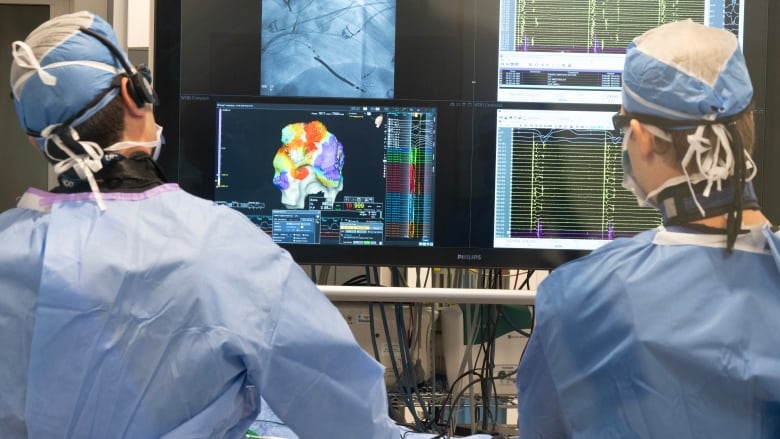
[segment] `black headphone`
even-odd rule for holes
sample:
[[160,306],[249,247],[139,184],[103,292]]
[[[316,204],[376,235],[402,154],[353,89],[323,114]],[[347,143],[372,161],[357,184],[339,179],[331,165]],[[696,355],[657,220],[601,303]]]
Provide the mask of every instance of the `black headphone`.
[[95,38],[103,44],[114,56],[122,65],[125,71],[122,75],[128,77],[128,91],[130,96],[138,107],[142,108],[145,104],[150,103],[156,105],[158,104],[158,98],[144,72],[134,68],[129,64],[124,55],[110,40],[101,34],[93,30],[83,27],[79,27],[81,31]]

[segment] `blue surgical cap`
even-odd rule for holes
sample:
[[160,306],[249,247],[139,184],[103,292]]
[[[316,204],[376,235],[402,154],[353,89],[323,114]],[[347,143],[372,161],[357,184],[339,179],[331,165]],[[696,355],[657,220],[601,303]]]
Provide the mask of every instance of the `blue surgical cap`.
[[736,36],[728,31],[699,24],[688,19],[663,25],[653,29],[634,39],[627,49],[623,77],[622,104],[626,112],[644,114],[674,120],[697,120],[712,121],[735,115],[746,109],[752,101],[752,86],[747,67]]
[[68,122],[75,127],[109,103],[118,91],[112,84],[117,74],[125,72],[121,61],[115,57],[108,47],[95,37],[79,30],[83,27],[101,34],[118,47],[118,42],[111,26],[103,19],[89,12],[82,11],[57,17],[44,23],[30,33],[24,42],[16,41],[13,45],[14,60],[11,67],[11,83],[15,106],[20,123],[29,134],[36,135],[49,126]]

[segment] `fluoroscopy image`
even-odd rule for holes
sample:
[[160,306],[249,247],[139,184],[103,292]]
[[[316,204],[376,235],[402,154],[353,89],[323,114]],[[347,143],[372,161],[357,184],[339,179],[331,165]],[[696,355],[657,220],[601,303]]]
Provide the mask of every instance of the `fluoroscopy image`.
[[394,72],[396,17],[396,0],[262,0],[261,63],[260,76],[261,96],[394,98]]
[[330,133],[325,125],[318,120],[307,122],[300,122],[289,124],[282,129],[281,140],[282,144],[273,160],[274,171],[273,184],[281,190],[282,196],[281,202],[289,209],[303,209],[306,196],[312,194],[323,193],[327,202],[332,204],[343,187],[344,147],[333,133]]

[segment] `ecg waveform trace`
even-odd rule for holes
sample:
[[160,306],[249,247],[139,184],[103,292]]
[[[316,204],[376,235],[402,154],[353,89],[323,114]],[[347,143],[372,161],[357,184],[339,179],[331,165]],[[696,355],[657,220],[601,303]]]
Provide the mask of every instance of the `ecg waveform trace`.
[[621,138],[610,131],[597,130],[537,129],[514,128],[512,136],[511,204],[510,229],[512,238],[545,238],[610,240],[622,236],[630,236],[660,224],[660,217],[654,209],[640,208],[632,194],[622,188]]
[[435,143],[435,119],[432,114],[423,112],[413,113],[388,113],[385,140],[386,186],[385,232],[387,237],[410,239],[432,238],[432,197],[434,180],[433,171],[433,162]]
[[[700,23],[705,21],[705,0],[566,0],[512,0],[514,4],[515,21],[514,38],[515,52],[542,52],[559,51],[581,53],[622,53],[633,38],[658,25],[688,18]],[[738,0],[726,0],[724,7],[725,28],[737,32],[739,20]]]

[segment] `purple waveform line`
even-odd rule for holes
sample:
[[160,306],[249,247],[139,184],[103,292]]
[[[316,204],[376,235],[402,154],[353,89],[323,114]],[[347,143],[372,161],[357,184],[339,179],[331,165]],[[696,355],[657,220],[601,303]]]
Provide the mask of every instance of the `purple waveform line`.
[[557,52],[580,53],[600,53],[625,54],[625,47],[612,47],[606,46],[602,49],[600,46],[601,40],[596,36],[595,36],[591,47],[586,47],[573,45],[569,46],[535,46],[530,44],[530,39],[526,36],[524,36],[520,45],[516,45],[515,50],[519,52]]
[[510,238],[528,238],[547,239],[551,238],[572,239],[582,239],[586,240],[597,239],[603,240],[606,236],[610,236],[610,239],[625,236],[633,236],[633,233],[617,234],[613,231],[611,233],[606,231],[597,232],[591,231],[582,231],[578,232],[572,231],[561,231],[559,230],[547,231],[541,224],[538,228],[534,229],[518,231],[519,230],[510,230]]

